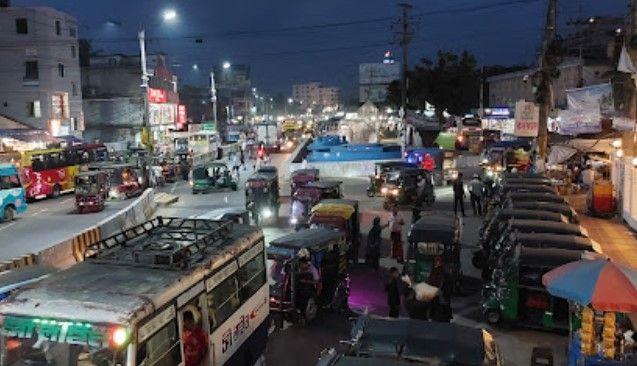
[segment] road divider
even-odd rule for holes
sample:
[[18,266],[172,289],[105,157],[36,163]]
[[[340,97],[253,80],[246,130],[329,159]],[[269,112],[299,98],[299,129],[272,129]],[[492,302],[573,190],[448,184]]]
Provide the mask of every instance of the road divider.
[[154,200],[156,205],[165,207],[178,201],[179,200],[179,196],[172,194],[171,194],[163,192],[155,194]]
[[148,188],[128,206],[115,214],[88,228],[68,239],[54,245],[37,253],[28,253],[18,258],[0,263],[0,271],[2,271],[36,265],[44,265],[59,268],[65,268],[83,260],[86,248],[105,237],[107,237],[143,222],[151,218],[157,206],[155,202],[153,189]]

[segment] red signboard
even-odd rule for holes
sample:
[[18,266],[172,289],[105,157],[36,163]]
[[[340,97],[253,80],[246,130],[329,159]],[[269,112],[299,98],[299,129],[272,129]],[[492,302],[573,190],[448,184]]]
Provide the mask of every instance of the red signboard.
[[168,99],[168,96],[166,90],[160,89],[148,88],[148,101],[152,103],[166,103]]
[[184,105],[179,105],[178,108],[177,124],[181,126],[185,125],[187,122],[187,113],[186,106]]

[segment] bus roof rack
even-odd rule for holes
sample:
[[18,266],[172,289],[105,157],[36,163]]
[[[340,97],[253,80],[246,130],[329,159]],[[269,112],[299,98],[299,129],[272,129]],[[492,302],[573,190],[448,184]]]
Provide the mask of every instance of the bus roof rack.
[[169,217],[163,217],[159,216],[103,239],[87,247],[83,254],[84,259],[96,263],[106,263],[167,269],[182,270],[188,268],[207,254],[211,249],[215,249],[220,242],[229,236],[232,231],[232,222],[201,219]]

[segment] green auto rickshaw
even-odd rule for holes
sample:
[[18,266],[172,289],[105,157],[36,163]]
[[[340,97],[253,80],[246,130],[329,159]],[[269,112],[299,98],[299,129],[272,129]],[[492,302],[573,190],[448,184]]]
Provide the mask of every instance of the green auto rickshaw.
[[499,264],[493,274],[492,281],[483,289],[483,313],[487,322],[493,324],[504,322],[509,323],[515,323],[523,326],[548,330],[569,330],[569,305],[566,299],[551,296],[542,283],[542,276],[549,271],[562,265],[582,259],[583,251],[552,248],[538,248],[518,247],[513,258],[509,258]]
[[190,176],[190,182],[193,194],[214,192],[226,189],[230,189],[234,191],[238,190],[238,184],[236,179],[231,174],[226,164],[219,162],[214,162],[210,163],[197,165],[192,169]]
[[375,164],[374,171],[374,175],[370,176],[370,181],[369,185],[367,189],[367,194],[369,197],[373,197],[381,193],[381,189],[386,180],[387,173],[389,172],[406,168],[411,169],[421,169],[415,164],[402,161],[390,161],[388,162],[380,162]]

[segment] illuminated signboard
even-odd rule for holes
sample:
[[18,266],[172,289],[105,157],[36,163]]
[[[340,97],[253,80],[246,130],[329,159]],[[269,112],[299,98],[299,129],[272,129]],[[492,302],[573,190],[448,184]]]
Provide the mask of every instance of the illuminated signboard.
[[83,322],[60,321],[44,319],[23,317],[5,316],[2,328],[2,334],[9,337],[24,338],[28,339],[33,338],[54,342],[73,344],[86,345],[99,348],[109,347],[108,329],[105,327]]
[[179,105],[178,108],[178,113],[177,124],[180,125],[185,125],[187,122],[187,113],[186,106],[184,105]]
[[168,99],[168,98],[166,90],[161,89],[149,88],[148,89],[148,101],[152,103],[166,103]]

